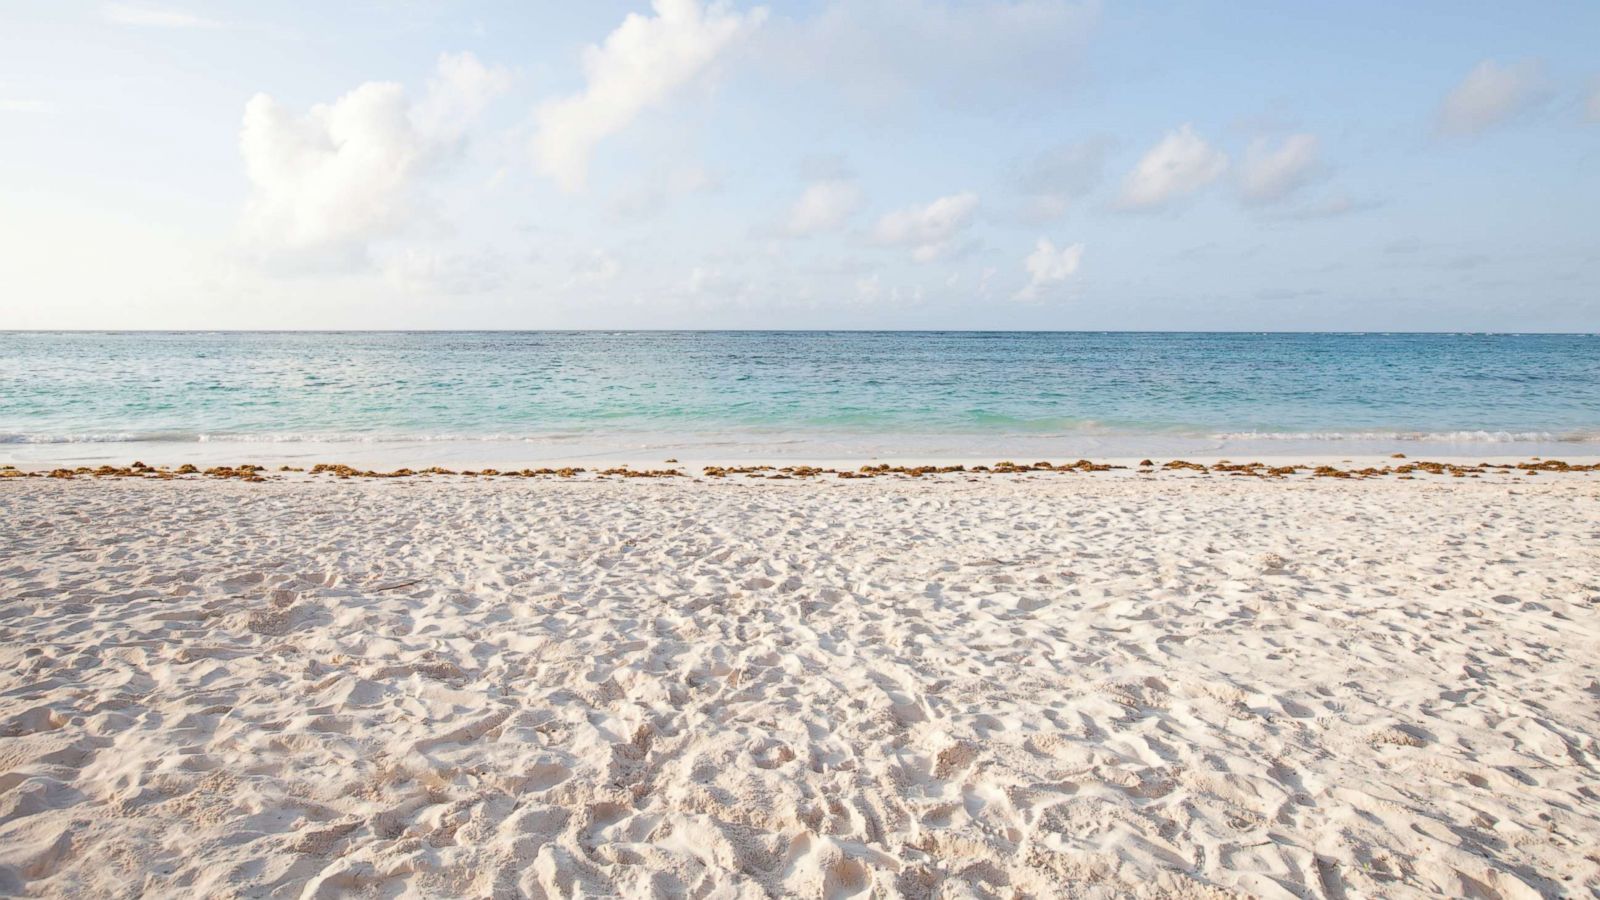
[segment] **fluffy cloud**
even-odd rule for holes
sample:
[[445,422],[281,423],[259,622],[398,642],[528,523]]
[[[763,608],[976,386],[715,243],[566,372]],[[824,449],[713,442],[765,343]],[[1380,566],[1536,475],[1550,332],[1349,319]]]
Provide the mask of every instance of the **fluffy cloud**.
[[830,178],[811,183],[791,208],[784,227],[786,233],[795,236],[806,236],[837,229],[857,211],[862,201],[862,191],[854,181],[846,178]]
[[1190,125],[1186,124],[1169,133],[1144,155],[1125,181],[1120,201],[1122,208],[1133,210],[1148,210],[1160,208],[1172,200],[1193,193],[1221,176],[1227,168],[1228,160],[1225,154],[1213,148],[1194,132]]
[[421,101],[413,105],[401,84],[385,82],[367,82],[330,104],[320,104],[300,116],[264,93],[247,102],[239,144],[252,190],[245,214],[245,237],[256,250],[269,255],[287,252],[311,261],[344,262],[363,257],[368,239],[400,231],[410,220],[415,182],[425,170],[447,157],[466,124],[504,83],[504,77],[482,67],[470,54],[441,57],[438,75]]
[[766,15],[762,7],[740,15],[719,2],[703,8],[699,0],[653,0],[654,17],[631,13],[600,45],[591,45],[584,50],[583,67],[586,85],[582,93],[543,104],[537,112],[538,129],[532,144],[537,168],[567,190],[578,190],[585,184],[590,156],[597,143],[627,127],[643,110],[659,102],[706,70],[724,50],[761,23]]
[[979,196],[971,191],[939,198],[925,205],[907,207],[884,215],[877,224],[873,235],[880,243],[912,246],[912,257],[919,262],[928,262],[941,256],[950,246],[954,238],[972,222],[979,204]]
[[1024,264],[1030,280],[1016,295],[1016,299],[1026,301],[1038,300],[1042,293],[1052,286],[1064,282],[1078,271],[1085,246],[1081,242],[1058,248],[1047,237],[1040,237],[1033,252],[1026,258]]
[[1492,60],[1485,60],[1477,65],[1446,97],[1438,113],[1438,128],[1443,133],[1461,135],[1475,134],[1507,121],[1541,101],[1548,95],[1540,63],[1531,60],[1504,66]]
[[1238,172],[1238,183],[1241,196],[1246,203],[1254,205],[1273,203],[1283,200],[1314,179],[1320,167],[1318,156],[1319,140],[1312,134],[1295,134],[1288,137],[1274,149],[1266,139],[1257,139],[1251,143]]
[[429,81],[427,92],[413,110],[412,117],[420,132],[437,138],[454,139],[463,134],[496,97],[509,89],[512,81],[511,74],[505,68],[484,66],[472,53],[442,54],[438,62],[436,76]]
[[142,27],[206,29],[223,27],[221,22],[193,15],[182,11],[165,8],[114,3],[105,5],[101,11],[105,20],[113,24]]
[[308,115],[298,116],[266,94],[257,94],[247,104],[239,143],[253,191],[246,212],[246,229],[251,242],[266,250],[356,252],[369,236],[396,230],[405,222],[412,180],[429,159],[432,148],[411,122],[404,90],[400,84],[369,82],[330,104],[314,106]]

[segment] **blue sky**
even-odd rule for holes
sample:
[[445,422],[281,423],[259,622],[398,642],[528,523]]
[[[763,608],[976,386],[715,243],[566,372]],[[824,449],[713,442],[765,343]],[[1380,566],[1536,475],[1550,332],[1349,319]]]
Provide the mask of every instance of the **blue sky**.
[[779,3],[621,2],[74,3],[12,0],[0,8],[0,277],[9,328],[890,328],[1600,330],[1600,36],[1600,4],[939,2],[920,0]]

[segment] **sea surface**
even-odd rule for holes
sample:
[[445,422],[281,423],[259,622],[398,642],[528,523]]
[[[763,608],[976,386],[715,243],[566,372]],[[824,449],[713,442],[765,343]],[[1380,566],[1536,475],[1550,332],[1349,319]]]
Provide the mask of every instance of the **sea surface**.
[[1600,454],[1600,337],[1593,335],[1414,334],[805,332],[587,332],[267,333],[0,333],[0,461],[240,457],[539,460],[684,456],[699,459],[1138,455],[1162,453],[1378,453],[1413,447],[1437,455]]

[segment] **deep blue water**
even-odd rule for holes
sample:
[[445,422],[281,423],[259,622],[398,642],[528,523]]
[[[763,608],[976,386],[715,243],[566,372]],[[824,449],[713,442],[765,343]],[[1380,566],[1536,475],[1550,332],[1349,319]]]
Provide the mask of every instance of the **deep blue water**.
[[540,440],[580,437],[595,442],[676,433],[764,440],[783,435],[876,437],[887,447],[900,435],[980,436],[990,444],[1007,436],[1104,435],[1323,440],[1406,437],[1458,442],[1600,440],[1600,338],[1588,335],[1099,333],[632,332],[434,333],[13,333],[0,333],[0,444],[121,441]]

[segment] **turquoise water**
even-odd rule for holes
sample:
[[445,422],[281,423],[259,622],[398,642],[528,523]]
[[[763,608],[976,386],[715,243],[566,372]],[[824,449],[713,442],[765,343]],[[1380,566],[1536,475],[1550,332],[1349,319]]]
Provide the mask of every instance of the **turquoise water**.
[[1589,335],[711,332],[439,333],[12,333],[0,333],[0,447],[102,443],[511,442],[558,450],[695,446],[856,448],[879,452],[1066,446],[1136,447],[1159,442],[1336,442],[1356,446],[1401,440],[1462,444],[1586,444],[1600,440],[1600,338]]

